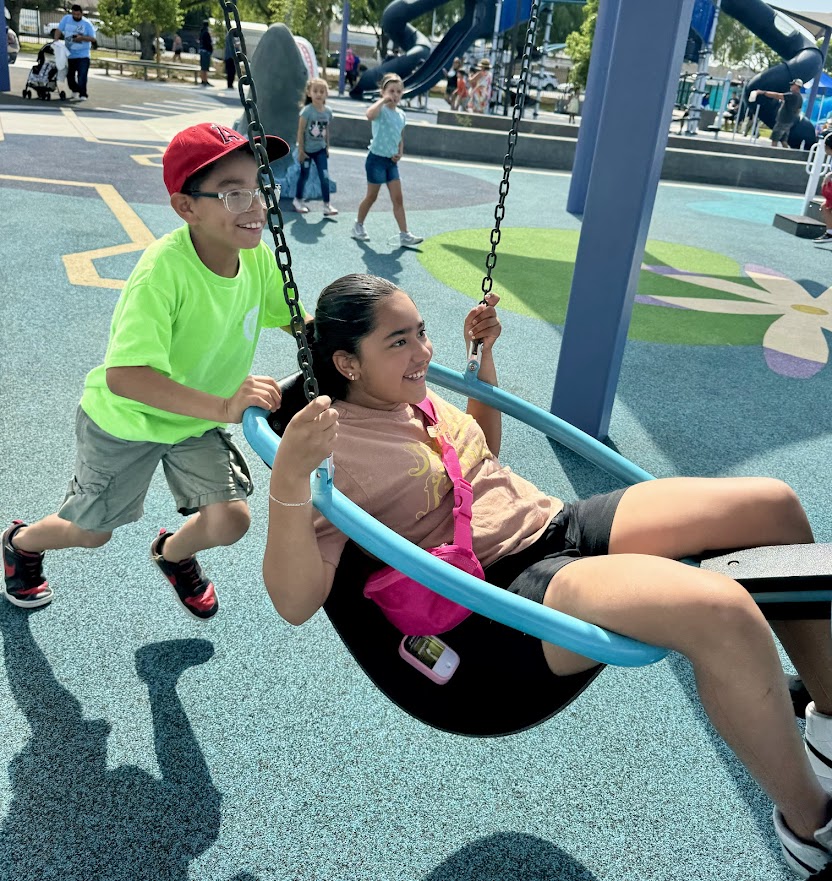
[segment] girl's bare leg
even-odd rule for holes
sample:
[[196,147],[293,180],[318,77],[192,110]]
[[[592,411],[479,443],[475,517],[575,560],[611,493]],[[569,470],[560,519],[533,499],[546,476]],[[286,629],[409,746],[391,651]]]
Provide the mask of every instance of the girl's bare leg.
[[363,225],[367,215],[378,197],[381,185],[367,183],[367,191],[364,198],[358,207],[357,222]]
[[[808,840],[829,820],[829,802],[809,765],[796,724],[777,652],[768,624],[745,590],[730,578],[665,558],[688,556],[710,549],[812,541],[807,520],[792,490],[778,481],[762,479],[678,479],[645,483],[629,489],[622,499],[613,523],[609,556],[581,559],[562,568],[551,581],[544,602],[551,607],[631,637],[678,651],[691,660],[701,701],[718,732],[782,812],[793,833]],[[594,663],[562,648],[544,643],[544,652],[551,669],[560,676],[586,669]],[[826,682],[831,674],[816,669],[817,676]]]
[[[613,523],[610,541],[610,553],[644,553],[676,559],[711,551],[772,545],[813,543],[814,539],[807,517],[794,491],[783,482],[767,478],[674,478],[643,483],[629,488],[622,498]],[[770,623],[820,711],[832,716],[832,643],[829,620],[807,620],[770,621]]]
[[400,232],[408,232],[404,206],[402,189],[400,180],[388,181],[388,187],[392,204],[394,217],[399,227]]

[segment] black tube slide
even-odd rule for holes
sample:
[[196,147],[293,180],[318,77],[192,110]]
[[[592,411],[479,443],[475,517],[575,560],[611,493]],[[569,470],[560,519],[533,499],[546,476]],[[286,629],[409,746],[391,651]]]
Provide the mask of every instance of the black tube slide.
[[365,92],[377,91],[378,84],[385,73],[396,73],[404,79],[429,57],[431,51],[429,39],[408,22],[442,5],[447,0],[394,0],[384,10],[381,21],[382,33],[404,53],[364,72],[350,93],[350,97],[358,99],[362,98]]
[[[792,80],[798,78],[806,82],[815,78],[822,71],[823,57],[812,35],[786,15],[773,9],[762,0],[722,0],[721,11],[737,20],[783,58],[782,62],[753,77],[745,86],[746,101],[751,91],[764,90],[784,93],[789,91],[789,85]],[[816,141],[814,125],[807,118],[802,118],[792,127],[789,137],[789,147],[800,148],[803,143],[807,148]],[[759,118],[769,127],[773,127],[779,104],[778,100],[759,96]],[[752,113],[755,106],[752,102],[750,109]]]
[[476,40],[492,37],[496,7],[493,0],[466,0],[463,17],[452,26],[424,64],[415,71],[405,82],[405,97],[412,97],[427,91],[440,80],[451,66],[454,58],[462,55]]

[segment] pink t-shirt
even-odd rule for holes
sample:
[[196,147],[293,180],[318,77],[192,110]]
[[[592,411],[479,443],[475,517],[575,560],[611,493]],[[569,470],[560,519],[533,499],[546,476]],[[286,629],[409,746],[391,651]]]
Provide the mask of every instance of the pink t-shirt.
[[[453,493],[436,444],[427,433],[421,413],[405,403],[390,411],[374,410],[337,400],[334,405],[339,414],[339,430],[334,452],[336,488],[379,521],[421,547],[430,548],[453,541]],[[499,462],[488,449],[483,432],[474,419],[429,391],[440,423],[449,433],[466,479],[472,484],[474,497],[472,526],[474,551],[484,567],[502,557],[523,550],[540,537],[553,517],[563,508],[563,502],[542,492]],[[314,521],[319,549],[324,560],[336,566],[348,538],[318,513]]]

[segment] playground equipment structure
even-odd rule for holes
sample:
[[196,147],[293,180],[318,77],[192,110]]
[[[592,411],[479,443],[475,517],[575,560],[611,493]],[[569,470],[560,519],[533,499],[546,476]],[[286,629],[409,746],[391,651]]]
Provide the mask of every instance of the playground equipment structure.
[[494,0],[465,0],[464,15],[448,31],[438,46],[432,52],[429,39],[409,23],[413,19],[432,11],[443,4],[446,0],[394,0],[384,10],[381,21],[382,31],[402,53],[378,66],[365,71],[350,93],[351,97],[359,99],[377,90],[377,84],[384,73],[396,73],[405,80],[405,97],[412,97],[427,91],[442,78],[456,56],[462,55],[475,40],[491,37],[493,31],[496,6]]
[[[521,2],[519,11],[513,3],[502,4],[497,0],[466,0],[463,17],[451,27],[438,46],[432,51],[429,39],[408,22],[443,5],[444,0],[394,0],[384,10],[381,23],[383,33],[402,53],[365,72],[350,93],[351,97],[359,99],[376,92],[377,83],[384,72],[398,73],[405,81],[405,97],[413,97],[427,91],[441,79],[450,66],[454,57],[461,56],[477,40],[499,35],[528,19],[529,1]],[[753,90],[787,92],[792,79],[799,78],[808,83],[823,72],[823,54],[811,34],[791,18],[760,0],[721,0],[721,11],[737,20],[763,42],[779,54],[783,61],[755,76],[744,88],[745,97]],[[717,9],[711,0],[697,0],[691,22],[689,41],[694,46],[705,46]],[[794,126],[789,140],[790,146],[811,145],[816,138],[810,121],[802,120]],[[775,99],[760,97],[759,102],[759,117],[769,128],[773,125],[778,105]]]

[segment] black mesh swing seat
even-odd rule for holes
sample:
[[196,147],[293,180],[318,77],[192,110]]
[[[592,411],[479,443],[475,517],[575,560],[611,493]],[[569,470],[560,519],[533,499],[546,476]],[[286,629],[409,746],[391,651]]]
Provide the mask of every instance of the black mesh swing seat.
[[[519,732],[548,720],[575,699],[604,668],[601,664],[581,674],[565,677],[554,676],[545,662],[540,640],[476,613],[442,637],[461,657],[459,668],[447,684],[436,685],[398,657],[398,645],[402,635],[362,593],[367,577],[381,565],[349,540],[339,563],[332,589],[323,609],[350,653],[375,685],[406,713],[433,727],[466,736],[498,736]],[[832,594],[832,543],[756,548],[701,558],[699,566],[728,575],[746,586],[769,619],[808,618],[829,619]],[[292,415],[303,405],[303,376],[296,374],[280,382],[283,397],[281,408],[267,418],[271,429],[279,437]],[[503,558],[485,571],[486,581],[503,588],[534,559],[522,553]]]
[[422,722],[446,731],[469,736],[497,736],[518,732],[534,726],[555,715],[583,691],[604,667],[598,666],[587,672],[569,677],[554,677],[545,663],[540,640],[474,613],[442,638],[460,655],[460,666],[447,684],[437,685],[399,658],[398,646],[402,636],[371,601],[362,596],[365,579],[378,565],[350,541],[340,561],[331,593],[323,608],[349,651],[373,683],[400,708]]

